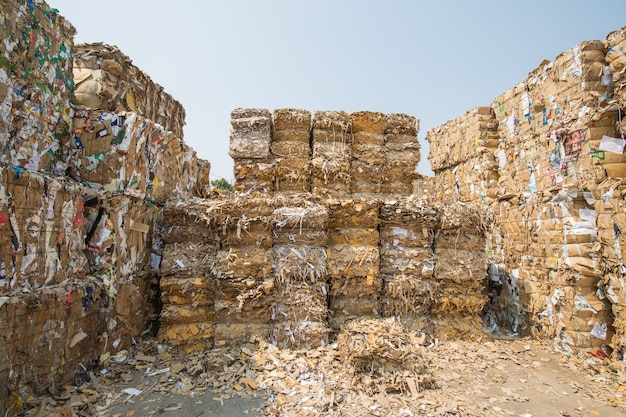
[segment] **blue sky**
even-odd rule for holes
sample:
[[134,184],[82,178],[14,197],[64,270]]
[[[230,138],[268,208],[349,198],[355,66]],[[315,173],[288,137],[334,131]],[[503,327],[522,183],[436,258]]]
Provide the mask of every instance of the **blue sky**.
[[83,0],[47,0],[50,6],[58,9],[77,29],[76,43],[101,42],[118,46],[134,63],[184,105],[187,114],[184,139],[201,157],[212,162],[211,178],[233,179],[232,160],[228,155],[230,110],[240,107],[278,108],[289,107],[311,110],[379,111],[386,113],[404,113],[420,118],[421,159],[417,170],[424,174],[431,174],[427,158],[428,146],[424,139],[427,131],[477,106],[489,105],[494,98],[522,80],[545,59],[552,60],[559,54],[586,40],[604,40],[607,34],[626,25],[626,0],[606,0],[599,2],[572,0],[515,1],[323,0],[204,0],[109,0],[102,2]]

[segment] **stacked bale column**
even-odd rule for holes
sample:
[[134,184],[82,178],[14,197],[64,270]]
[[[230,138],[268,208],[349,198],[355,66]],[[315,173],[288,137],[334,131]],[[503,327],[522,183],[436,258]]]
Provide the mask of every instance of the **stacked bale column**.
[[351,186],[351,193],[363,196],[367,195],[376,196],[380,194],[383,181],[383,171],[385,163],[385,147],[384,149],[385,138],[384,134],[387,126],[386,116],[381,113],[362,111],[351,114],[353,138],[352,139],[352,159],[350,169],[350,174],[352,179]]
[[329,243],[327,247],[328,265],[330,280],[330,309],[329,322],[332,328],[338,329],[345,323],[357,317],[379,317],[379,298],[382,285],[382,279],[379,273],[380,258],[379,235],[379,217],[380,201],[371,199],[329,200]]
[[214,340],[215,322],[212,266],[215,261],[218,245],[214,231],[206,223],[200,222],[188,205],[177,205],[169,202],[162,213],[168,222],[161,235],[165,245],[160,263],[160,300],[162,304],[158,337],[159,343],[167,343],[186,352],[196,351],[211,348]]
[[311,164],[312,170],[312,191],[314,195],[340,198],[344,198],[350,193],[351,185],[350,167],[352,156],[352,128],[349,114],[344,112],[322,111],[317,111],[314,115],[312,126],[313,151]]
[[381,207],[380,244],[381,248],[381,272],[383,279],[383,286],[381,310],[384,317],[395,317],[410,327],[416,325],[439,304],[439,282],[433,278],[435,261],[433,246],[434,234],[438,219],[437,213],[425,200],[407,199],[385,201]]
[[234,165],[235,191],[254,197],[271,197],[274,190],[274,173],[270,147],[272,132],[272,120],[269,110],[263,109],[236,109],[231,112],[231,126],[229,154],[233,159]]
[[273,133],[271,145],[271,151],[274,158],[274,166],[275,178],[274,191],[276,195],[311,191],[311,148],[310,144],[311,128],[311,115],[309,111],[293,109],[276,109],[273,115]]
[[327,343],[330,330],[327,325],[327,301],[329,290],[327,279],[326,245],[327,240],[328,211],[326,206],[299,199],[280,202],[273,214],[273,248],[276,284],[278,298],[272,308],[272,340],[280,346],[295,348],[311,348]]
[[436,261],[434,272],[441,289],[441,298],[434,311],[442,337],[454,337],[455,334],[461,337],[477,337],[481,334],[482,323],[478,315],[487,303],[486,286],[488,263],[485,249],[486,241],[486,233],[493,221],[490,215],[481,207],[472,203],[449,202],[436,205],[439,216],[438,230],[435,235],[434,242]]
[[213,271],[215,276],[214,283],[215,315],[215,344],[220,346],[245,342],[252,336],[269,337],[270,323],[276,293],[275,285],[272,249],[272,217],[274,210],[273,200],[264,198],[249,198],[239,195],[235,200],[226,200],[216,206],[207,214],[216,228],[219,228],[221,246],[217,253]]
[[384,136],[384,165],[383,170],[384,174],[380,192],[384,195],[399,195],[407,196],[412,194],[414,190],[415,182],[420,176],[416,171],[416,167],[420,159],[420,148],[417,136],[419,131],[419,120],[415,117],[404,114],[386,114],[386,126]]

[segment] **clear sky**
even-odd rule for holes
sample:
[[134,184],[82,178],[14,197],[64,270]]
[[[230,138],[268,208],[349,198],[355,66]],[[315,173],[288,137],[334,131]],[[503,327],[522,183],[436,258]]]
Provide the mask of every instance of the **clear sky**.
[[238,107],[279,108],[290,107],[310,110],[380,111],[386,113],[405,113],[420,118],[421,160],[417,169],[424,174],[431,174],[425,137],[427,131],[477,106],[489,105],[494,98],[520,82],[545,59],[552,60],[559,54],[586,40],[604,40],[607,34],[626,25],[626,0],[581,1],[577,0],[475,1],[451,0],[146,0],[46,0],[50,6],[58,9],[77,29],[76,43],[101,42],[117,46],[141,69],[184,105],[186,112],[185,140],[201,157],[211,162],[211,178],[233,179],[232,160],[228,155],[231,110]]

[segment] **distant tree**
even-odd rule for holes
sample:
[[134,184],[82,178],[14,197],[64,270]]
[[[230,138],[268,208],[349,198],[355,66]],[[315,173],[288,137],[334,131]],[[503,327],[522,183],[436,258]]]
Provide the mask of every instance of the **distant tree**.
[[213,180],[211,181],[211,185],[216,188],[218,188],[234,192],[234,189],[231,183],[225,179],[224,178],[220,178],[220,179]]

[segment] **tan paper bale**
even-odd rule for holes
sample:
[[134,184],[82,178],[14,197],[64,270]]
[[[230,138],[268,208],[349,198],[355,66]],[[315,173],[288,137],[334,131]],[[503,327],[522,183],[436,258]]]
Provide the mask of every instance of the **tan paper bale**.
[[215,325],[212,323],[203,322],[201,323],[179,324],[164,325],[159,328],[159,332],[157,338],[160,343],[166,343],[188,353],[210,349],[214,346]]
[[368,376],[370,382],[366,388],[374,391],[389,392],[404,392],[408,393],[418,390],[434,388],[436,383],[428,367],[428,361],[422,357],[420,351],[421,347],[417,335],[411,332],[401,324],[393,319],[363,319],[352,321],[342,328],[337,341],[341,360],[357,377]]
[[181,324],[204,323],[211,323],[215,321],[216,314],[213,305],[206,306],[192,305],[164,305],[159,316],[160,323],[167,325],[168,324]]
[[273,271],[272,249],[261,248],[252,246],[246,247],[231,248],[227,250],[218,250],[216,257],[216,261],[212,269],[212,271],[219,280],[232,278],[237,279],[245,279],[249,277],[258,277],[262,278],[270,276]]
[[387,128],[387,118],[385,114],[377,112],[366,111],[352,112],[350,115],[352,122],[352,130],[354,133],[363,132],[375,134],[383,134]]
[[276,158],[284,158],[289,159],[294,158],[304,160],[310,158],[312,151],[309,142],[284,141],[276,142],[278,141],[273,141],[270,146],[272,155]]
[[214,338],[215,342],[215,346],[240,346],[248,343],[252,340],[262,339],[266,340],[269,338],[271,331],[271,325],[266,323],[238,323],[234,324],[216,324]]
[[205,275],[209,273],[214,262],[217,252],[217,245],[210,243],[205,244],[199,243],[183,242],[185,243],[168,243],[165,247],[160,265],[160,274],[167,276],[172,276],[191,277],[201,275]]
[[468,288],[463,284],[447,283],[441,286],[440,297],[440,301],[436,308],[436,313],[440,316],[455,317],[459,315],[470,315],[480,313],[488,302],[488,297],[483,288],[478,288],[474,289]]
[[440,285],[436,280],[424,279],[419,276],[399,274],[395,275],[385,275],[383,279],[383,286],[381,298],[381,309],[383,317],[404,317],[411,315],[427,314],[433,311],[434,307],[440,303],[439,296],[441,290]]
[[272,305],[276,302],[276,298],[272,292],[249,298],[238,297],[240,299],[229,300],[216,297],[214,308],[215,310],[212,322],[219,324],[233,324],[253,322],[256,323],[269,323],[273,315]]
[[267,159],[271,157],[270,147],[272,127],[271,113],[265,109],[236,109],[231,112],[231,125],[229,155],[234,159]]
[[272,214],[272,223],[273,229],[277,234],[284,233],[292,234],[295,232],[310,230],[317,230],[321,231],[327,228],[329,217],[329,211],[325,204],[320,204],[311,202],[304,198],[297,197],[295,198],[277,199],[276,203],[281,206],[275,209]]
[[329,280],[330,288],[330,300],[331,304],[341,299],[358,299],[360,296],[372,300],[376,300],[379,298],[383,284],[382,275],[379,275],[374,277],[362,276],[331,276]]
[[254,246],[268,249],[272,247],[273,241],[272,231],[267,219],[261,218],[248,218],[244,217],[238,219],[237,224],[221,231],[221,242],[224,247],[239,247]]
[[425,278],[433,275],[435,271],[435,265],[438,260],[431,248],[415,248],[387,245],[382,244],[380,251],[381,258],[380,265],[380,271],[385,274],[405,274],[417,276]]
[[311,113],[306,110],[284,108],[282,109],[275,109],[273,113],[273,125],[274,129],[273,142],[300,142],[308,145],[310,137],[311,127]]
[[312,155],[313,159],[321,159],[331,161],[336,161],[340,163],[344,160],[350,161],[352,157],[352,147],[350,143],[336,142],[313,142]]
[[333,244],[367,245],[378,246],[380,239],[380,234],[377,228],[335,228],[328,231],[328,243]]
[[275,264],[275,272],[277,281],[283,283],[291,283],[300,281],[310,283],[324,281],[328,273],[326,252],[324,246],[294,245],[275,245],[273,248],[273,256]]
[[369,280],[373,280],[378,275],[380,263],[380,249],[376,246],[356,245],[334,244],[326,247],[328,271],[330,276],[335,277],[369,277]]
[[357,160],[353,160],[351,164],[350,171],[352,177],[351,188],[351,194],[358,194],[362,193],[366,194],[373,194],[380,193],[384,177],[383,174],[383,166],[380,164],[374,164]]
[[233,171],[234,175],[235,183],[234,187],[236,192],[253,197],[269,197],[273,194],[274,190],[275,177],[274,173],[273,160],[269,159],[235,159]]
[[297,322],[277,322],[271,324],[270,333],[270,337],[273,343],[278,347],[282,349],[314,349],[318,347],[327,345],[329,342],[329,335],[332,330],[325,321],[319,322],[308,320],[302,320]]
[[366,199],[356,197],[352,198],[332,199],[328,201],[329,209],[329,228],[354,228],[377,229],[380,222],[379,213],[381,202],[376,199]]
[[352,132],[351,119],[349,114],[343,111],[316,111],[313,116],[312,129],[313,143],[327,142],[328,143],[338,143],[350,144],[352,140]]
[[183,127],[185,123],[185,111],[181,103],[176,100],[159,85],[153,82],[148,75],[133,64],[131,59],[120,51],[117,47],[100,43],[78,44],[73,50],[74,60],[74,77],[76,86],[72,100],[73,104],[81,108],[89,108],[114,112],[125,111],[137,112],[144,117],[159,124],[179,137],[183,137]]
[[419,130],[419,120],[413,116],[400,113],[391,113],[386,115],[387,125],[385,130],[386,140],[392,140],[402,135],[406,135],[414,137],[417,137]]
[[371,295],[363,295],[346,298],[342,297],[330,297],[329,306],[329,324],[333,329],[337,329],[344,324],[355,319],[367,317],[380,317],[380,301],[377,295],[369,294]]
[[312,174],[312,194],[331,197],[343,197],[349,194],[351,181],[350,168],[350,161],[347,159],[335,159],[313,158],[311,162]]

